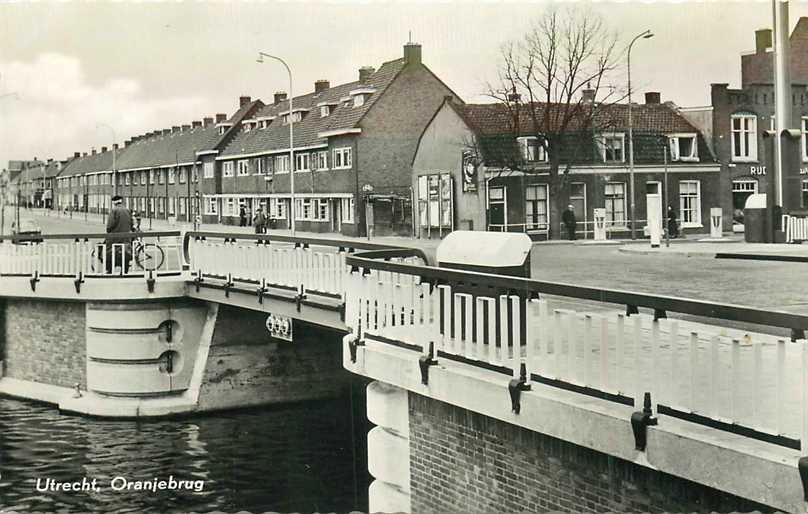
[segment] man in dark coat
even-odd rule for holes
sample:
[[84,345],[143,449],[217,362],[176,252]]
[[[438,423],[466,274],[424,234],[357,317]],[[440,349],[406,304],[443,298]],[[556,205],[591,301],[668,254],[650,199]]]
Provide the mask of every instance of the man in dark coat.
[[567,231],[569,240],[576,240],[576,233],[575,235],[576,228],[576,219],[573,205],[569,204],[567,208],[562,214],[562,221]]
[[261,207],[257,207],[254,222],[255,233],[257,234],[266,233],[266,218]]
[[[113,259],[116,264],[123,266],[124,273],[128,273],[129,265],[132,256],[131,243],[131,238],[105,238],[106,267],[107,273],[111,274],[113,270]],[[106,232],[111,234],[118,233],[129,233],[133,231],[133,227],[131,215],[128,209],[123,206],[123,199],[119,194],[112,198],[113,207],[109,214],[106,228]],[[123,248],[112,245],[125,245]],[[113,254],[113,247],[115,251]]]
[[670,238],[677,238],[679,235],[679,229],[677,221],[677,216],[672,206],[668,205],[668,233]]

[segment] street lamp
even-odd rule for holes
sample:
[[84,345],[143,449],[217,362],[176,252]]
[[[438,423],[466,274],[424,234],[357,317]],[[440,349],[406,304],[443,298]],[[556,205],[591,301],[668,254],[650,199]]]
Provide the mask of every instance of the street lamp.
[[289,133],[289,163],[290,185],[290,210],[289,208],[291,234],[294,238],[295,234],[295,188],[294,149],[294,135],[293,126],[294,122],[293,111],[293,88],[292,74],[290,68],[284,60],[280,58],[260,51],[257,60],[258,63],[264,63],[263,57],[270,58],[279,61],[285,68],[288,74],[289,82],[289,113],[288,117]]
[[636,217],[635,202],[634,158],[633,145],[632,107],[631,100],[631,74],[630,70],[631,50],[634,43],[640,38],[649,39],[655,35],[649,30],[646,30],[633,38],[628,47],[627,58],[628,82],[628,120],[629,142],[629,168],[630,178],[631,200],[631,238],[636,240],[636,227],[635,221]]

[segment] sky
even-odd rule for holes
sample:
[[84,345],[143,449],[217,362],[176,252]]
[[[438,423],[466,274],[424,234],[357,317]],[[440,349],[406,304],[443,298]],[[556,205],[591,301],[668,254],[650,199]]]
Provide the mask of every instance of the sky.
[[[485,102],[486,83],[496,80],[501,44],[518,39],[554,3],[509,1],[409,2],[160,2],[8,3],[0,0],[0,167],[6,167],[9,159],[65,159],[75,153],[112,145],[114,132],[117,143],[146,132],[184,124],[218,113],[233,114],[242,95],[269,100],[275,91],[288,90],[288,77],[280,63],[255,63],[259,50],[283,57],[293,70],[295,95],[312,91],[315,79],[328,79],[334,85],[356,80],[360,66],[378,66],[402,55],[402,46],[411,38],[422,45],[424,63],[466,102]],[[754,30],[771,26],[771,2],[630,2],[580,3],[616,33],[622,47],[647,28],[655,37],[637,41],[632,50],[632,89],[639,94],[652,90],[681,106],[709,105],[710,83],[740,84],[740,54],[754,50]],[[790,1],[790,23],[793,28],[799,16],[808,16],[808,1]]]

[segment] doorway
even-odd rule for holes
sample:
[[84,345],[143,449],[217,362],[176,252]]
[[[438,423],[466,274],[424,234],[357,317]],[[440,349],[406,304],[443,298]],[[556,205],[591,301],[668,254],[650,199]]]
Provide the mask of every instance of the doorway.
[[506,186],[497,186],[488,188],[489,231],[507,231],[507,211]]

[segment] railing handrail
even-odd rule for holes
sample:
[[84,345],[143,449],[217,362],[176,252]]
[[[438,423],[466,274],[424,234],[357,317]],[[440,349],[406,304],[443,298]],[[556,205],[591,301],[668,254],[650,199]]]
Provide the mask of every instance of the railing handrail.
[[142,231],[137,232],[115,233],[71,233],[49,234],[32,234],[10,235],[0,235],[0,242],[7,240],[13,241],[34,239],[46,241],[51,240],[78,240],[101,239],[128,239],[150,237],[178,237],[183,234],[179,231],[152,231],[148,232]]
[[418,276],[425,280],[432,282],[487,286],[505,292],[523,292],[528,295],[544,294],[667,311],[704,317],[798,330],[808,330],[808,316],[776,310],[765,310],[754,307],[703,301],[663,295],[657,295],[613,289],[574,285],[566,283],[544,281],[526,278],[438,267],[378,261],[370,251],[346,256],[346,264],[355,267]]
[[[407,256],[417,256],[423,258],[425,262],[429,262],[424,252],[419,249],[352,240],[302,237],[270,234],[238,233],[203,231],[189,231],[184,234],[183,249],[186,262],[190,262],[189,247],[191,238],[216,238],[232,240],[249,240],[257,242],[278,242],[312,246],[323,246],[353,250],[366,250],[370,252],[399,251],[407,251],[411,250],[417,253]],[[392,254],[370,258],[387,258],[396,257],[397,255]]]

